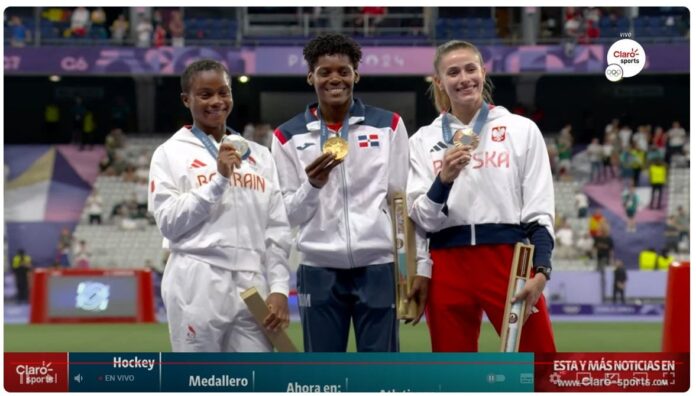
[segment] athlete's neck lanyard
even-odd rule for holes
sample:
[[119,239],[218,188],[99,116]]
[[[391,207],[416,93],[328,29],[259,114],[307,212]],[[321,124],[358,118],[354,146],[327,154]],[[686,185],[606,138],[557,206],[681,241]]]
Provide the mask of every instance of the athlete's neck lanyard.
[[[218,149],[208,136],[208,135],[198,128],[197,126],[193,125],[191,131],[202,143],[213,158],[217,160],[218,154]],[[239,134],[231,128],[226,126],[226,131],[230,133]]]
[[[476,135],[480,135],[482,128],[485,123],[488,116],[489,110],[487,101],[483,101],[478,115],[474,123],[473,130]],[[442,112],[442,129],[444,142],[448,144],[452,144],[453,136],[449,120],[449,112]]]
[[[317,107],[317,116],[320,122],[321,134],[320,147],[323,147],[325,142],[328,138],[329,131],[327,126],[321,115],[319,105]],[[340,133],[341,138],[343,138],[346,142],[348,139],[348,134],[350,126],[349,122],[352,111],[354,107],[354,103],[353,103],[347,113],[343,122]]]

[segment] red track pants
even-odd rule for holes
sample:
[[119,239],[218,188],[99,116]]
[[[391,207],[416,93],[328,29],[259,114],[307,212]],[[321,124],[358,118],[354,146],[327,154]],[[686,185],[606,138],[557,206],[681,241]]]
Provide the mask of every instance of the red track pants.
[[[500,245],[483,245],[441,249],[432,249],[431,254],[433,265],[427,309],[427,316],[433,352],[478,352],[478,340],[484,310],[499,335],[505,307],[510,270],[514,251],[514,245],[502,244]],[[519,352],[556,352],[551,323],[543,294],[535,305],[539,312],[533,313],[523,327],[520,344]]]

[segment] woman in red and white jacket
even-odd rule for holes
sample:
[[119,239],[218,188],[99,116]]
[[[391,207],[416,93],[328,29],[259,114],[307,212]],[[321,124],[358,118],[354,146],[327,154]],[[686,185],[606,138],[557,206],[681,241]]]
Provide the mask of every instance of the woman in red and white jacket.
[[[430,124],[419,129],[410,139],[410,169],[407,189],[411,219],[428,234],[432,267],[432,278],[418,277],[414,287],[418,290],[429,290],[427,312],[433,351],[477,351],[483,311],[500,334],[515,243],[528,240],[535,245],[532,277],[515,300],[525,299],[528,303],[519,351],[551,352],[555,350],[551,325],[542,291],[550,278],[554,215],[554,194],[547,150],[542,135],[532,120],[510,113],[507,109],[492,104],[482,55],[474,45],[463,41],[451,41],[437,48],[434,64],[435,70],[432,91],[436,106],[442,113]],[[476,135],[471,143],[456,146],[452,143],[465,131]]]

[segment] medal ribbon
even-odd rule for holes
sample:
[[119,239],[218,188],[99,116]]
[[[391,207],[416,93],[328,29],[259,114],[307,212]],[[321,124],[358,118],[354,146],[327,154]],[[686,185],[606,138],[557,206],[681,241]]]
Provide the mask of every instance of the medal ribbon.
[[[319,118],[321,131],[320,144],[320,148],[323,148],[324,144],[328,138],[328,128],[326,124],[321,115],[319,106],[317,106],[317,117]],[[340,135],[347,143],[348,140],[348,133],[350,126],[349,121],[354,105],[353,103],[346,115],[341,128]]]
[[[476,135],[479,136],[488,116],[489,112],[488,103],[485,101],[483,101],[478,115],[474,123],[473,130]],[[443,140],[448,144],[452,144],[453,135],[452,132],[449,119],[449,112],[443,112],[442,123]]]
[[[216,161],[218,156],[218,151],[219,151],[207,135],[201,130],[197,126],[193,125],[191,131],[201,142]],[[226,127],[227,132],[235,134],[240,134],[228,126]]]

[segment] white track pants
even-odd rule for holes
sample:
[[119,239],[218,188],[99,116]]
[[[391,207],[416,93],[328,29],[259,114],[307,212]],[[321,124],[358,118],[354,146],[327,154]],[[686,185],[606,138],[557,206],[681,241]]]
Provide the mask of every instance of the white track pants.
[[173,352],[271,352],[272,347],[246,306],[240,295],[244,290],[254,286],[265,299],[268,294],[268,286],[263,273],[227,270],[196,261],[186,256],[172,253],[165,268],[162,284],[162,296],[166,309],[171,344]]

